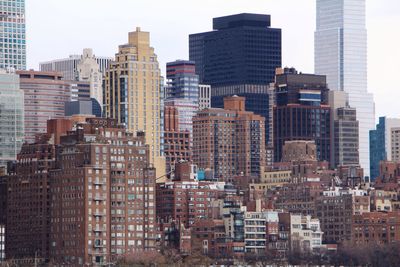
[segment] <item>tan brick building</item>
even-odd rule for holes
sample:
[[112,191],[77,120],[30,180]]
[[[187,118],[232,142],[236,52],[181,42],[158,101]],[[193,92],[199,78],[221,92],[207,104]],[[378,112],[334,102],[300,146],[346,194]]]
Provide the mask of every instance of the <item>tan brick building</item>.
[[161,91],[162,85],[162,79],[158,61],[153,47],[150,46],[150,36],[149,32],[144,32],[137,28],[136,31],[129,33],[128,44],[120,45],[118,52],[106,71],[105,80],[105,104],[104,108],[106,117],[117,119],[119,123],[124,123],[129,131],[133,133],[140,131],[146,132],[146,144],[148,144],[150,149],[150,161],[157,170],[157,177],[165,174],[165,160],[162,155],[162,142],[163,134],[161,112],[161,101],[163,96]]

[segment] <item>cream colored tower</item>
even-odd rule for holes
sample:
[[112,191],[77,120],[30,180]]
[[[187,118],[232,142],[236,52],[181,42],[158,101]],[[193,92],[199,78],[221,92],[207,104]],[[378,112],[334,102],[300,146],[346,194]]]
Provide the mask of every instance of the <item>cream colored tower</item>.
[[89,48],[83,50],[83,53],[80,61],[77,66],[77,77],[79,81],[90,81],[90,97],[96,99],[101,106],[103,105],[103,92],[102,87],[103,75],[101,71],[100,72],[100,67],[96,60],[95,56],[93,54],[93,50]]
[[105,80],[105,113],[107,117],[116,119],[127,126],[128,130],[134,133],[141,131],[145,131],[146,142],[150,147],[150,159],[157,171],[157,178],[165,174],[165,162],[162,152],[162,144],[163,134],[161,113],[162,99],[162,79],[157,56],[154,52],[154,48],[150,47],[150,37],[149,32],[143,32],[137,27],[135,32],[129,32],[129,43],[119,46],[119,51],[115,57],[115,61],[111,62],[109,67],[106,71]]

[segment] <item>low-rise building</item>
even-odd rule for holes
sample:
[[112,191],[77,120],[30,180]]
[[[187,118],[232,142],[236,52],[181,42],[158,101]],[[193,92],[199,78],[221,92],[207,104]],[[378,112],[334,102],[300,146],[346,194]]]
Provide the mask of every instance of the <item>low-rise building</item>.
[[357,246],[369,245],[378,244],[382,245],[400,241],[400,212],[370,212],[368,213],[358,214],[353,217],[352,236],[352,243]]

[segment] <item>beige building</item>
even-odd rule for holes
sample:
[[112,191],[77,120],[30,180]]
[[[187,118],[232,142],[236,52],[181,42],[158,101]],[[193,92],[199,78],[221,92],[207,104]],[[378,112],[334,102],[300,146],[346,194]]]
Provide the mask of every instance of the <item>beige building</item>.
[[399,162],[400,160],[400,127],[395,127],[391,129],[391,153],[392,161]]
[[161,104],[162,96],[161,92],[162,84],[162,79],[157,56],[154,52],[154,48],[150,46],[150,36],[149,32],[143,32],[137,27],[135,32],[129,32],[129,38],[128,43],[120,46],[114,60],[106,71],[105,78],[105,113],[107,117],[117,119],[119,123],[125,124],[129,131],[135,133],[139,131],[145,131],[146,142],[150,147],[150,161],[157,170],[157,177],[161,176],[165,174],[165,162],[162,152],[162,139],[163,133],[161,117]]
[[96,99],[100,105],[103,105],[103,96],[102,87],[103,75],[100,69],[100,65],[97,62],[96,58],[93,53],[93,49],[84,49],[81,60],[77,66],[77,73],[79,81],[86,81],[90,82],[90,97]]

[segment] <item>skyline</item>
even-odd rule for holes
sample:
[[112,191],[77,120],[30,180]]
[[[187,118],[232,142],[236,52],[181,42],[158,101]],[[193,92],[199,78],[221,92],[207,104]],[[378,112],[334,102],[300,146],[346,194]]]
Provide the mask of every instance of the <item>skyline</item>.
[[[210,0],[202,1],[195,1],[189,6],[182,5],[182,1],[176,0],[157,3],[157,10],[152,10],[152,5],[143,1],[133,3],[128,0],[118,0],[119,5],[106,0],[88,0],[84,2],[76,0],[54,2],[50,0],[35,1],[27,0],[26,4],[27,24],[27,46],[28,68],[38,69],[39,62],[68,57],[72,54],[80,54],[83,48],[91,47],[96,55],[114,57],[119,45],[127,42],[126,33],[138,27],[151,33],[151,42],[159,59],[163,76],[165,76],[165,64],[176,59],[188,59],[188,34],[212,30],[212,18],[231,14],[247,12],[271,14],[272,27],[282,28],[283,58],[283,66],[294,67],[303,72],[314,73],[315,1],[303,0],[294,2],[289,0],[279,1],[267,0],[269,1],[254,0],[250,7],[247,2],[236,0],[231,1],[223,0],[216,3]],[[400,44],[400,38],[392,35],[400,25],[400,18],[395,16],[400,14],[400,2],[393,0],[374,1],[367,0],[368,60],[368,91],[374,94],[376,106],[376,122],[379,116],[400,117],[400,109],[396,109],[396,97],[400,95],[392,90],[393,84],[400,84],[400,78],[396,72],[396,64],[400,59],[400,52],[397,48]],[[42,10],[52,10],[43,17]],[[382,70],[385,70],[385,77],[381,77]],[[175,7],[172,12],[167,12],[171,7]],[[191,20],[196,14],[196,21]],[[46,49],[42,47],[52,47],[52,49]],[[103,20],[108,17],[106,24]],[[302,29],[298,30],[300,24]]]

